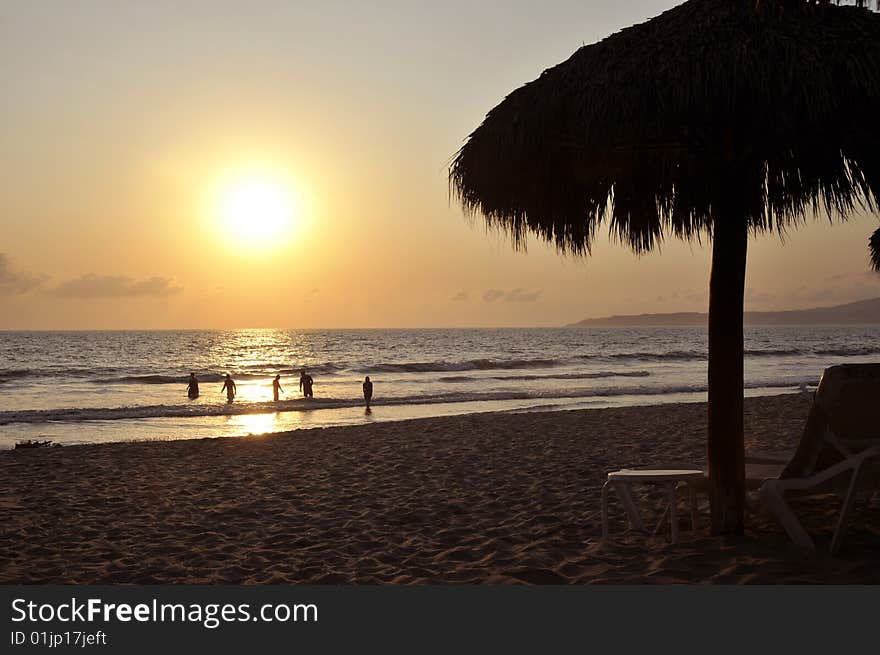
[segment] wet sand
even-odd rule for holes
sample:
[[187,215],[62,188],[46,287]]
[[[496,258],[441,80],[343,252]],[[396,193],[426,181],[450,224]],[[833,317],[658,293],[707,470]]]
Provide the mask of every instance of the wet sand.
[[[537,413],[480,414],[300,431],[256,437],[95,445],[0,452],[0,583],[232,583],[416,583],[880,583],[880,501],[857,506],[844,551],[834,558],[826,553],[839,501],[834,495],[798,507],[809,514],[808,528],[817,534],[818,554],[798,552],[762,508],[748,519],[747,535],[741,538],[709,537],[707,499],[700,498],[702,530],[690,531],[684,510],[680,544],[628,530],[616,499],[611,500],[612,539],[601,542],[599,495],[606,471],[623,467],[676,462],[704,465],[705,404]],[[797,444],[808,407],[797,395],[746,399],[746,447],[762,451],[789,451]],[[639,495],[643,508],[662,510],[662,499],[647,487]]]

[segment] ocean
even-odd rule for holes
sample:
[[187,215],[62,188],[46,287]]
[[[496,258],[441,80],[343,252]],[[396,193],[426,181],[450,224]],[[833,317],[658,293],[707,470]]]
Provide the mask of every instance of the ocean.
[[[311,330],[0,332],[0,448],[12,448],[18,441],[33,439],[65,444],[134,440],[241,436],[286,430],[487,411],[537,411],[700,401],[706,398],[706,330],[702,328],[649,328]],[[838,363],[876,361],[880,355],[880,326],[810,327],[747,327],[745,371],[747,396],[794,392],[801,384],[815,385],[825,367]],[[314,399],[304,399],[297,386],[301,367],[315,379]],[[235,402],[229,406],[221,389],[223,374],[231,373],[239,389]],[[373,410],[365,413],[360,385],[367,374],[374,383]],[[201,397],[188,400],[186,386],[190,371],[200,380]],[[283,390],[279,402],[272,402],[271,379],[280,373]]]

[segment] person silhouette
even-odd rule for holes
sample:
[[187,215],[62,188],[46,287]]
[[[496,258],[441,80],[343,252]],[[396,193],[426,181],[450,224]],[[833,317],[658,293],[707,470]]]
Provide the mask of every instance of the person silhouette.
[[307,374],[303,382],[304,393],[304,397],[309,398],[313,398],[313,387],[314,381],[311,375]]
[[236,386],[234,381],[231,377],[231,375],[227,373],[225,377],[224,383],[221,392],[225,390],[227,394],[227,403],[231,404],[232,403],[237,392]]
[[272,383],[273,387],[273,398],[276,403],[279,399],[279,392],[283,391],[280,384],[280,375],[276,375]]
[[369,412],[373,391],[373,384],[370,380],[370,376],[366,376],[362,386],[363,389],[363,393],[366,405],[366,408]]
[[195,373],[191,373],[188,382],[187,393],[189,399],[195,399],[199,397],[199,384],[197,379]]
[[[307,376],[305,370],[306,369],[301,369],[299,381],[299,389],[302,394],[306,385],[306,380]],[[304,398],[306,395],[304,392]]]

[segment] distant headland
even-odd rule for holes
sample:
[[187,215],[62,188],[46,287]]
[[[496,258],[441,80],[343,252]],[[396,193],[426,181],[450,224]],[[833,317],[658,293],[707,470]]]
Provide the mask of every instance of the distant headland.
[[[747,311],[744,315],[744,324],[749,325],[839,325],[880,324],[880,297],[836,306],[784,311]],[[617,315],[599,318],[587,319],[567,325],[567,327],[634,327],[657,326],[706,326],[708,314],[695,312],[670,313],[627,315]]]

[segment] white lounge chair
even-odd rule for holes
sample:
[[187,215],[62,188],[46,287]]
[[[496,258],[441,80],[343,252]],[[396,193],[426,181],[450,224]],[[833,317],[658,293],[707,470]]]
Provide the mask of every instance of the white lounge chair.
[[[794,455],[780,473],[760,482],[759,496],[795,544],[814,551],[815,544],[786,500],[786,494],[825,494],[838,491],[844,496],[830,548],[831,552],[837,552],[842,544],[849,516],[860,491],[875,487],[880,479],[880,364],[849,364],[830,367],[824,373],[817,389],[800,443]],[[747,465],[747,479],[753,484],[761,479],[760,470]]]

